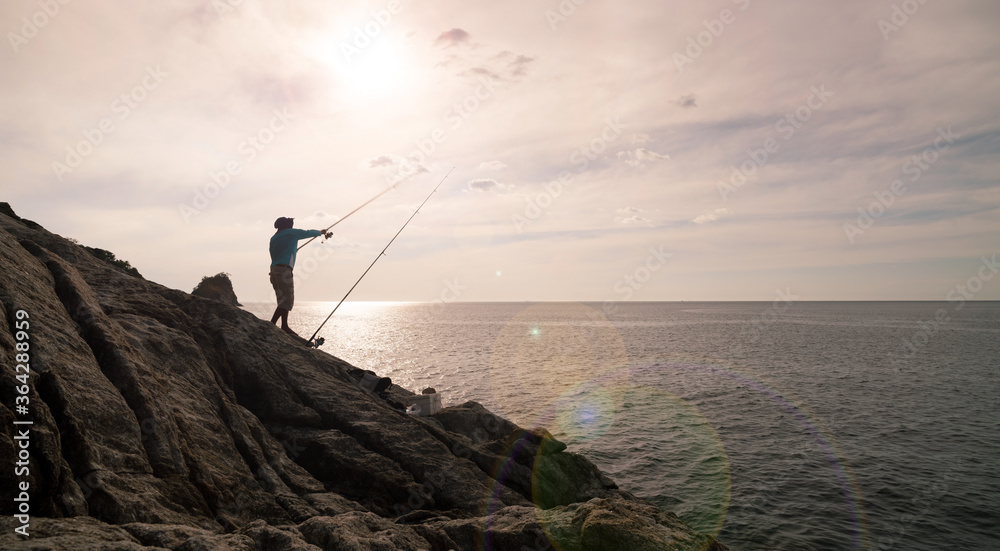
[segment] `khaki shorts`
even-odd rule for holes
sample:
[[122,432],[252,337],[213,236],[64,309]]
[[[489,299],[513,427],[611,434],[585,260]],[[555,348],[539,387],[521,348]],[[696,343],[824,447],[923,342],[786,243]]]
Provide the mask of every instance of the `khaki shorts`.
[[277,307],[291,311],[294,301],[294,288],[292,268],[286,265],[275,265],[270,267],[270,281],[275,291],[277,302]]

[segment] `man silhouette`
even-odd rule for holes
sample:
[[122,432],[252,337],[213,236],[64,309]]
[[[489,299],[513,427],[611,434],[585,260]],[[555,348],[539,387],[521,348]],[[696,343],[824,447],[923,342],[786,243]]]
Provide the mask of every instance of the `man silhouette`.
[[332,237],[332,232],[324,232],[320,230],[305,230],[293,228],[293,218],[281,217],[275,221],[274,226],[277,230],[270,240],[269,248],[271,263],[269,276],[277,298],[277,307],[270,322],[276,324],[280,318],[282,330],[294,336],[298,336],[288,325],[288,315],[293,306],[294,296],[293,268],[295,263],[298,241],[302,239],[321,236],[328,238]]

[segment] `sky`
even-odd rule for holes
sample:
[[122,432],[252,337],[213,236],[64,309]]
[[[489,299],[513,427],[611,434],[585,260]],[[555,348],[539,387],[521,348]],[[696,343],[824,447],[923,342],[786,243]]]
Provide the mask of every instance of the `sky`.
[[437,184],[444,181],[350,297],[369,301],[842,300],[1000,300],[1000,238],[1000,5],[994,0],[855,1],[827,2],[736,0],[682,1],[519,0],[494,2],[187,0],[151,2],[40,0],[0,4],[0,24],[7,41],[0,49],[0,200],[51,231],[127,259],[148,279],[189,292],[205,275],[229,272],[241,301],[273,301],[267,247],[276,217],[291,216],[304,229],[326,227],[392,184],[395,188],[334,228],[334,238],[303,247],[295,267],[297,300],[339,300]]

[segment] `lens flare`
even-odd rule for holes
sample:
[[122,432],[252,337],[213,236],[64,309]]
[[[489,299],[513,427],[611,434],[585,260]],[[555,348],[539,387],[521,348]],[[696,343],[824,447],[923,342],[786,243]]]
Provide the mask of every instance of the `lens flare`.
[[[628,357],[621,336],[616,328],[597,310],[579,303],[540,303],[526,307],[510,319],[495,340],[490,357],[490,383],[494,402],[502,414],[523,427],[543,426],[559,431],[555,425],[558,412],[560,400],[580,392],[581,385],[590,385],[585,388],[603,387],[606,391],[590,410],[597,420],[597,411],[610,410],[610,414],[602,413],[602,417],[613,416],[628,378]],[[580,424],[572,421],[571,426]]]
[[590,383],[585,383],[561,395],[556,404],[556,424],[555,431],[570,441],[576,442],[584,440],[592,440],[605,434],[614,422],[616,410],[615,399],[611,392],[599,385]]

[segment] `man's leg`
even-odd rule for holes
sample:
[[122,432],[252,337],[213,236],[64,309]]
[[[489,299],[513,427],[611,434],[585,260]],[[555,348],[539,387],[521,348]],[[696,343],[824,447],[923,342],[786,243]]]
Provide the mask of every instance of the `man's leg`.
[[281,329],[290,334],[298,336],[288,325],[288,315],[294,303],[294,282],[291,268],[284,266],[276,266],[271,269],[270,279],[275,291],[278,305],[272,317],[272,323],[275,325],[280,318],[281,322]]
[[273,324],[277,324],[277,322],[280,318],[282,321],[282,325],[285,326],[287,325],[287,318],[289,311],[281,307],[277,307],[272,317],[271,322]]
[[281,327],[283,331],[292,335],[298,336],[288,325],[288,316],[294,302],[294,283],[292,271],[289,267],[282,275],[283,289],[283,297],[280,305],[283,310],[281,317]]

